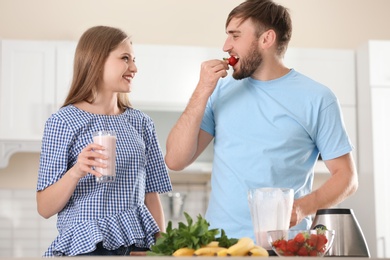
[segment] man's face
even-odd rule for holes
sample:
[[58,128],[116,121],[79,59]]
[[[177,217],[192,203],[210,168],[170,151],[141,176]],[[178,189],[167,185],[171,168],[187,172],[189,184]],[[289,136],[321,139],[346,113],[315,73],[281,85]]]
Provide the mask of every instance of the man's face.
[[260,66],[262,62],[262,57],[261,53],[259,49],[259,38],[256,37],[255,27],[250,19],[248,19],[241,23],[242,20],[237,18],[233,18],[228,25],[226,29],[227,38],[223,47],[223,50],[233,56],[239,59],[237,63],[233,66],[234,71],[232,76],[236,79],[242,79],[251,76]]

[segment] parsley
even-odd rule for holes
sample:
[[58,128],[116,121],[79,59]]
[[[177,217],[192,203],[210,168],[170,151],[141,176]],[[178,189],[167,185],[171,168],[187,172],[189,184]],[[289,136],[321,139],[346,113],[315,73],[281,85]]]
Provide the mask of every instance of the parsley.
[[151,251],[146,252],[148,256],[171,256],[177,249],[185,247],[196,249],[213,241],[219,241],[219,246],[228,247],[237,242],[238,239],[228,238],[222,228],[221,232],[221,236],[217,238],[215,237],[220,234],[220,229],[209,229],[210,224],[200,215],[198,215],[196,223],[186,212],[183,212],[187,221],[187,225],[181,222],[178,223],[178,228],[172,228],[172,222],[169,220],[165,233],[161,232],[161,237],[157,238],[156,243],[151,246]]

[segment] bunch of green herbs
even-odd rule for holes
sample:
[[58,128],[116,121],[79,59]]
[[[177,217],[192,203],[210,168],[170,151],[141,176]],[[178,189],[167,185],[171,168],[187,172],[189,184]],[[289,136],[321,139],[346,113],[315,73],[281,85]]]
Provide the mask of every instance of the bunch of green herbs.
[[[171,256],[177,249],[185,247],[196,249],[208,244],[213,241],[219,241],[219,246],[227,248],[236,243],[237,243],[238,239],[227,237],[223,229],[209,229],[210,224],[199,214],[195,223],[188,213],[184,212],[184,215],[187,221],[187,225],[180,221],[178,224],[178,228],[172,228],[172,221],[169,221],[165,233],[161,231],[161,236],[157,239],[155,244],[151,246],[151,251],[146,252],[148,256]],[[221,236],[217,236],[221,233]]]

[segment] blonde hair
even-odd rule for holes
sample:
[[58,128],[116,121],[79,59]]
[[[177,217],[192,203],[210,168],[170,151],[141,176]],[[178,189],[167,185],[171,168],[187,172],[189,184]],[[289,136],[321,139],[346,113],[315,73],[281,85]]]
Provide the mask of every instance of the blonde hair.
[[[98,83],[102,80],[104,65],[109,54],[115,49],[124,41],[130,39],[128,35],[120,29],[106,26],[97,26],[91,28],[84,32],[79,41],[76,50],[74,58],[73,77],[70,89],[62,107],[82,101],[92,103],[96,96]],[[124,109],[131,106],[128,95],[127,93],[118,93],[118,99],[117,104],[120,109]]]

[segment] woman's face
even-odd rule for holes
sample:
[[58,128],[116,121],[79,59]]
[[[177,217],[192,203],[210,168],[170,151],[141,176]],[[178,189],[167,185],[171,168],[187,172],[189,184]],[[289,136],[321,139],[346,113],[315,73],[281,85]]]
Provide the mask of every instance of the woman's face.
[[99,90],[107,92],[125,93],[129,93],[131,90],[132,82],[136,72],[137,72],[137,68],[135,64],[135,59],[132,45],[130,40],[126,40],[110,53],[104,65],[103,80]]

